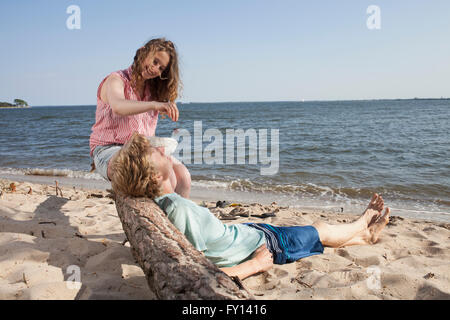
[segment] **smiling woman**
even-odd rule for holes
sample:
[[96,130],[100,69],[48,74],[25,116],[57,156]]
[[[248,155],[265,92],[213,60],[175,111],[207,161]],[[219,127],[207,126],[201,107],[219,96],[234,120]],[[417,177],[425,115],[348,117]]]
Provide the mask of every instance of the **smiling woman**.
[[[145,61],[144,65],[145,71],[145,76],[148,78],[154,78],[158,76],[159,75],[160,80],[166,80],[169,78],[162,78],[161,75],[166,68],[170,60],[170,58],[167,53],[163,51],[160,51],[155,53],[153,57],[149,56]],[[160,62],[162,61],[166,61],[164,63]]]
[[178,95],[178,90],[181,83],[179,78],[178,57],[174,44],[170,41],[166,41],[163,39],[153,39],[137,50],[132,67],[132,85],[136,88],[139,93],[143,93],[146,85],[149,85],[151,95],[158,101],[174,101]]
[[[137,51],[132,65],[124,70],[113,72],[101,81],[97,91],[97,98],[96,121],[92,128],[92,133],[90,137],[90,154],[93,159],[93,168],[106,179],[110,180],[114,172],[110,161],[130,138],[135,131],[149,138],[154,137],[159,113],[165,114],[174,121],[178,121],[179,111],[174,101],[177,97],[180,84],[178,65],[178,56],[174,44],[163,38],[158,38],[149,41]],[[188,197],[190,192],[190,174],[184,165],[178,161],[174,161],[171,173],[171,180],[177,192],[184,197]]]

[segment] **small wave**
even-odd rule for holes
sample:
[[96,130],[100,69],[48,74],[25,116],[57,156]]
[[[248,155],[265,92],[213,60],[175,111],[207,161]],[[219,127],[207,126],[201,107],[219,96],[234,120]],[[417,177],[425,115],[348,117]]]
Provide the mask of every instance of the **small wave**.
[[450,207],[450,203],[446,197],[439,196],[439,198],[433,197],[428,197],[423,194],[423,189],[414,187],[410,189],[405,185],[406,191],[401,188],[392,188],[389,186],[367,187],[337,187],[308,183],[296,185],[292,184],[278,184],[267,181],[255,181],[248,178],[242,179],[214,180],[202,179],[196,181],[194,177],[193,182],[193,186],[200,186],[208,188],[217,188],[226,189],[234,191],[253,192],[278,194],[280,196],[284,195],[299,198],[321,199],[321,201],[328,200],[333,202],[340,201],[346,202],[349,201],[366,201],[375,193],[381,194],[387,200],[398,202],[404,202],[412,204],[417,204],[421,207],[436,207],[438,211],[447,210],[446,208]]
[[15,175],[43,176],[57,177],[80,178],[85,179],[104,180],[98,173],[93,172],[81,171],[66,169],[56,169],[34,168],[0,168],[0,174]]
[[230,183],[225,182],[221,181],[207,180],[192,180],[192,186],[206,188],[214,188],[229,189],[229,187]]
[[437,200],[434,200],[434,202],[441,205],[445,205],[450,207],[450,201],[443,200],[439,199],[435,199]]
[[46,176],[68,176],[70,172],[70,170],[50,169],[41,169],[35,168],[37,169],[25,169],[24,172],[25,175],[29,175]]
[[60,117],[57,115],[42,115],[44,116],[40,116],[37,120],[36,118],[36,121],[45,120],[53,119],[57,119]]
[[430,216],[434,215],[438,213],[445,216],[446,215],[450,215],[450,212],[446,212],[435,210],[427,210],[423,208],[414,209],[408,208],[404,208],[400,207],[390,206],[391,211],[393,211],[399,213],[407,213],[412,214],[418,216]]

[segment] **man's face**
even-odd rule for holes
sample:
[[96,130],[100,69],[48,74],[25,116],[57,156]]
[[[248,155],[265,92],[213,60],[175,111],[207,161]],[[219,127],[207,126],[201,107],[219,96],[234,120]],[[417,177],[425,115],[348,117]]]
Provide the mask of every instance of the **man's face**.
[[164,147],[152,147],[151,145],[150,149],[151,153],[150,156],[150,160],[159,174],[162,176],[162,180],[166,180],[169,176],[170,171],[172,167],[172,163],[171,158],[166,156],[164,153]]

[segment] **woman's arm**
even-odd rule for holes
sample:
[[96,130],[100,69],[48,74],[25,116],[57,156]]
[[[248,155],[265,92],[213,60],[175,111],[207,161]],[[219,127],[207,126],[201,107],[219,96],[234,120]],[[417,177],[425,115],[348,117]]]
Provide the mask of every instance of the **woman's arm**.
[[220,269],[229,276],[238,276],[242,280],[251,275],[261,272],[269,270],[273,265],[273,259],[272,255],[265,245],[263,245],[254,252],[252,259],[246,261],[238,265],[231,267],[225,267]]
[[138,114],[154,110],[167,115],[174,121],[178,121],[178,110],[175,103],[160,102],[154,101],[137,101],[125,99],[124,92],[124,83],[118,76],[110,75],[103,85],[105,89],[107,103],[111,106],[113,113],[124,116]]

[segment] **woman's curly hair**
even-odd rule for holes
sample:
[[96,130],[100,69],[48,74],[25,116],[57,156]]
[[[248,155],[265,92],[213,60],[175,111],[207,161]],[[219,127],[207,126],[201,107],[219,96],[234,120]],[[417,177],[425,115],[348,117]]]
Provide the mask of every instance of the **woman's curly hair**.
[[158,184],[156,177],[158,173],[150,161],[151,149],[148,139],[143,135],[134,132],[129,141],[119,150],[118,154],[113,160],[113,172],[111,182],[113,189],[116,193],[120,193],[131,196],[138,197],[148,197],[153,199],[161,195],[161,190]]
[[149,55],[153,55],[159,51],[164,51],[171,57],[168,65],[160,77],[146,80],[144,88],[148,85],[150,86],[151,99],[155,101],[166,102],[174,102],[178,96],[178,92],[182,85],[179,74],[178,59],[178,55],[174,44],[170,41],[163,38],[157,38],[149,41],[143,46],[137,50],[134,59],[132,66],[131,81],[133,88],[137,89],[135,84],[142,81],[143,62]]

